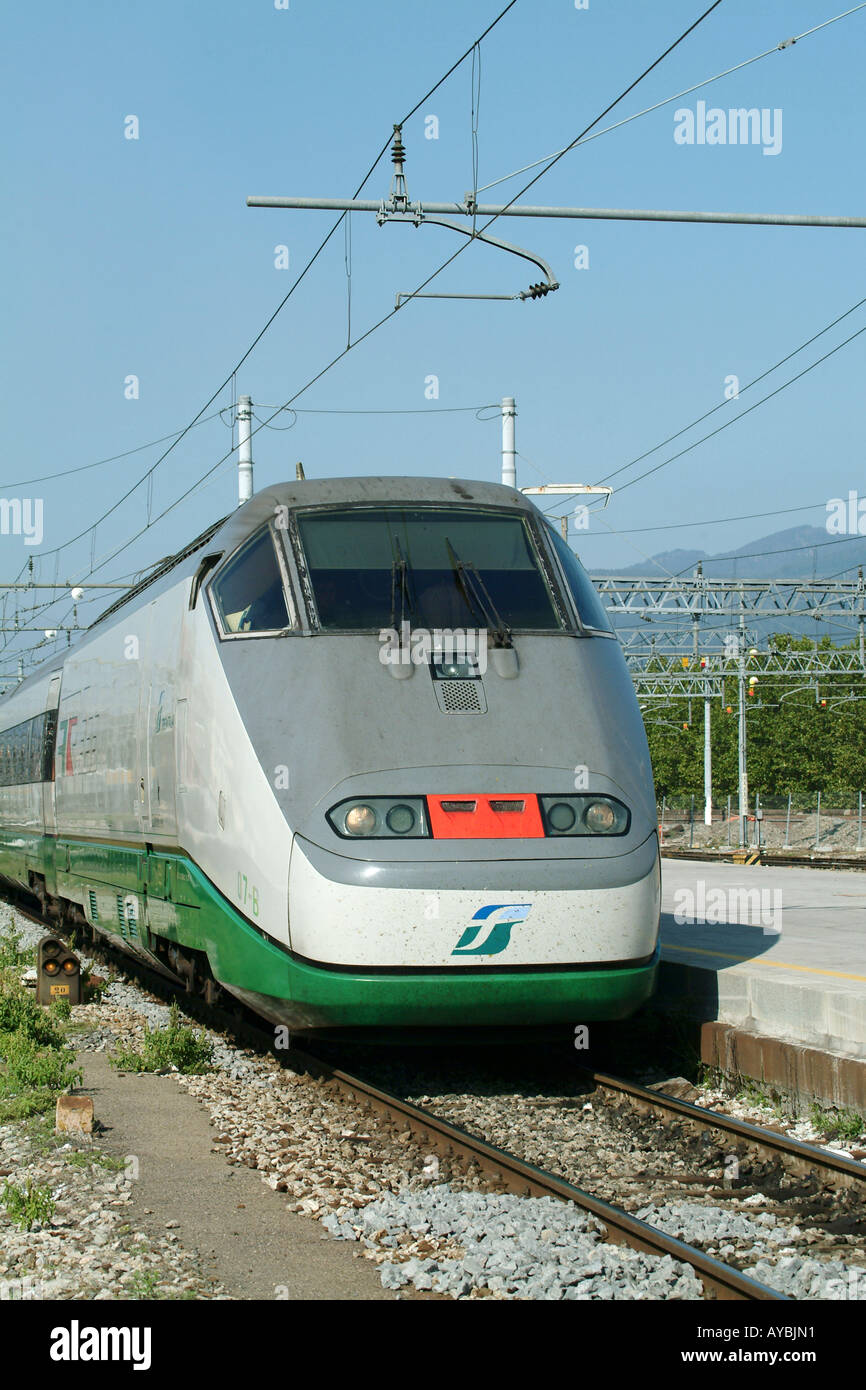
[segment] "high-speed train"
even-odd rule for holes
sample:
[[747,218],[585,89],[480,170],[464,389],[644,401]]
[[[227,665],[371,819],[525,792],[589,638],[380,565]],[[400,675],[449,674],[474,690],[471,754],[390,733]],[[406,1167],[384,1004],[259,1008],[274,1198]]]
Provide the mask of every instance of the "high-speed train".
[[39,896],[47,921],[83,922],[212,998],[222,989],[291,1030],[579,1023],[626,1017],[651,995],[657,970],[660,878],[655,799],[646,735],[622,652],[592,585],[569,547],[528,499],[508,486],[446,479],[364,477],[300,482],[266,488],[169,560],[105,612],[76,645],[48,661],[0,702],[0,874]]

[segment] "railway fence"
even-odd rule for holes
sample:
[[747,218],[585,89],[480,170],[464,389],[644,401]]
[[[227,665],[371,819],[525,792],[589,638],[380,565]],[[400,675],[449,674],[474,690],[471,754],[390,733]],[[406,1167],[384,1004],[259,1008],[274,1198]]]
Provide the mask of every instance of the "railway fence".
[[[751,794],[748,822],[748,846],[755,849],[857,853],[866,853],[866,792],[854,789],[828,798],[819,792],[764,797],[760,792]],[[705,824],[703,791],[662,797],[657,804],[661,847],[684,848],[733,849],[739,845],[738,800],[734,794],[713,803],[711,825]]]

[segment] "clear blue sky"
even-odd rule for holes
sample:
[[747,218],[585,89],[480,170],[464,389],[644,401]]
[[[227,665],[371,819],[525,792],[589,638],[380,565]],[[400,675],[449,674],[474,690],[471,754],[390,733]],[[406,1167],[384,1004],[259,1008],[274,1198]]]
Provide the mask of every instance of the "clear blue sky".
[[[0,579],[80,532],[140,477],[159,450],[44,483],[29,481],[130,449],[184,426],[205,402],[257,334],[330,224],[330,214],[246,209],[248,193],[349,196],[397,121],[432,85],[503,6],[499,3],[291,2],[283,12],[271,0],[64,4],[51,0],[7,11],[4,40],[4,451],[0,496],[44,498],[43,544],[0,535]],[[418,409],[480,405],[513,393],[518,403],[519,480],[597,480],[721,402],[727,375],[748,382],[863,296],[864,231],[501,220],[493,230],[550,260],[563,288],[540,303],[416,301],[360,346],[297,402],[308,409]],[[571,152],[526,197],[545,204],[862,214],[866,9],[778,54]],[[614,499],[604,516],[617,536],[597,524],[574,541],[590,568],[623,565],[673,545],[720,551],[801,521],[823,526],[825,499],[866,487],[861,457],[865,335],[747,419]],[[592,0],[583,12],[569,0],[521,0],[482,45],[478,180],[483,184],[568,143],[706,7],[700,0]],[[301,416],[287,433],[261,430],[254,441],[257,487],[291,476],[301,458],[309,475],[404,472],[499,477],[499,424],[464,415]],[[240,372],[237,389],[263,404],[282,403],[346,344],[345,246],[341,229]],[[843,0],[728,0],[603,123],[634,112],[839,13]],[[393,306],[395,291],[412,289],[460,243],[445,229],[385,226],[356,214],[352,224],[352,327],[356,335]],[[469,62],[465,63],[404,128],[410,196],[456,200],[472,185]],[[760,146],[676,144],[674,111],[704,98],[711,105],[782,110],[782,151],[766,156]],[[235,502],[232,465],[98,573],[116,578],[175,549]],[[194,430],[155,472],[150,505],[154,516],[218,461],[231,439],[219,418]],[[476,244],[430,288],[511,293],[537,277],[532,266]],[[59,577],[79,576],[145,524],[148,495],[142,487],[90,537],[61,552]],[[866,323],[866,307],[742,400],[743,407]],[[788,516],[643,534],[635,529],[819,504]],[[391,162],[382,160],[364,194],[387,195]],[[523,186],[517,178],[482,196],[502,202]],[[35,566],[42,580],[54,580],[57,560],[48,555]],[[291,270],[274,268],[276,245],[289,246]],[[574,269],[575,245],[589,246],[589,269]],[[140,378],[139,400],[123,398],[128,374]],[[126,116],[139,117],[140,139],[124,139]],[[426,115],[438,116],[439,140],[424,139]],[[427,376],[439,377],[439,400],[424,399]]]

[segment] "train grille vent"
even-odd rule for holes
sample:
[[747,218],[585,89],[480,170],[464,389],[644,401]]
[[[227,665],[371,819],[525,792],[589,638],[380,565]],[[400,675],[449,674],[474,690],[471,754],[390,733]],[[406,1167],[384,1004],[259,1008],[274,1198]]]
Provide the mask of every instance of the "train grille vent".
[[88,896],[91,922],[97,922],[99,919],[96,896],[95,892],[92,890],[88,890]]
[[126,939],[134,939],[138,938],[137,923],[134,911],[128,911],[122,894],[116,894],[117,914],[121,935]]
[[478,714],[487,712],[487,704],[481,680],[473,679],[456,679],[450,680],[434,681],[438,703],[442,712],[458,714]]

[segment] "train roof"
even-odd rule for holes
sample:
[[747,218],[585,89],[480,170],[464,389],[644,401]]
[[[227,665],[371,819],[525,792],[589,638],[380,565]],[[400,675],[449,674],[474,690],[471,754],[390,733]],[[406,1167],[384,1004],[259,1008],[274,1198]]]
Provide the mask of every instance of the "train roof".
[[249,533],[273,515],[276,507],[285,506],[290,509],[309,506],[358,505],[373,503],[443,503],[506,506],[530,512],[533,506],[516,490],[501,484],[452,478],[385,476],[301,480],[266,487],[232,514],[214,539],[232,548]]
[[175,555],[160,561],[138,585],[118,599],[95,620],[94,627],[127,605],[141,593],[172,572],[206,546],[209,554],[231,551],[273,516],[277,507],[297,508],[310,506],[359,505],[374,503],[430,503],[510,507],[530,513],[534,507],[516,490],[501,484],[453,478],[367,476],[357,477],[299,480],[272,485],[262,490],[228,516],[215,523]]

